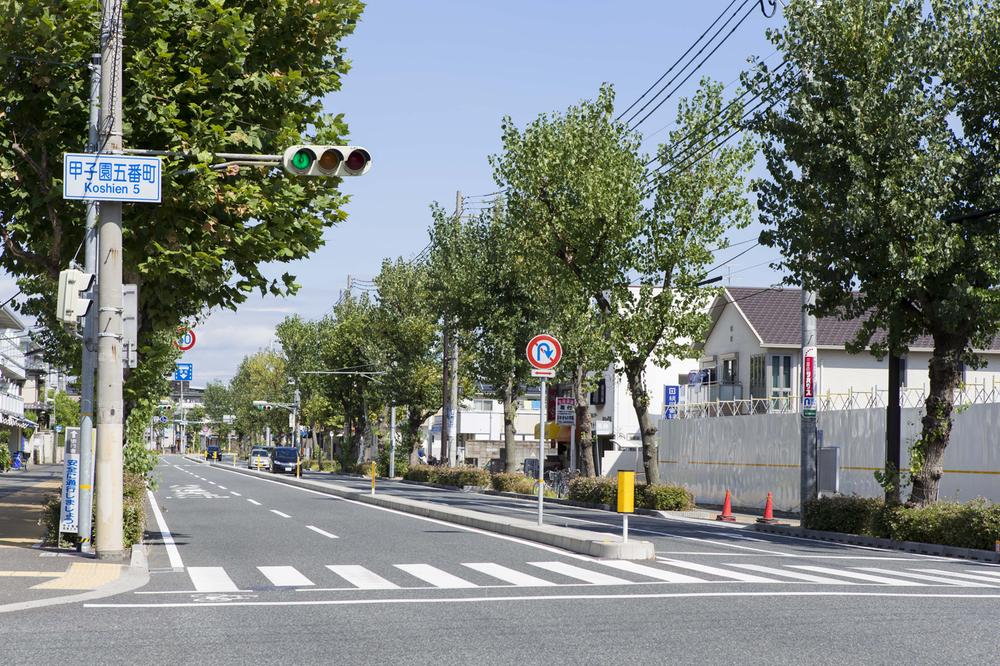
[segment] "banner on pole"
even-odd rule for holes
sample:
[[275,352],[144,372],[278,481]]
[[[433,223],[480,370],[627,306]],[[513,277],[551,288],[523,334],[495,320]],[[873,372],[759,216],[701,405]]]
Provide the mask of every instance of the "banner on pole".
[[60,516],[60,533],[77,533],[79,528],[79,513],[78,509],[79,495],[80,433],[79,428],[68,428],[66,436],[62,501]]

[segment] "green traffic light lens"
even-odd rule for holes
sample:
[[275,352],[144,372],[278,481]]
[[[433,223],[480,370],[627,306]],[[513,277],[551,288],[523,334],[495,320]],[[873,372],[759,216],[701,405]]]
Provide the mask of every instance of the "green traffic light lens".
[[296,152],[293,156],[291,162],[292,166],[297,170],[306,171],[310,168],[315,158],[311,150],[303,148]]

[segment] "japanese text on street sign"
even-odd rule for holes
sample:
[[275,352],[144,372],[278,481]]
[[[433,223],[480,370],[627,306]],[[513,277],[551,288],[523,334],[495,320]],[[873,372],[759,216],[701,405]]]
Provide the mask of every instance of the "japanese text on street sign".
[[807,416],[814,416],[816,411],[815,400],[815,386],[816,384],[815,373],[817,354],[817,349],[814,345],[803,348],[802,397],[802,402],[803,414]]
[[575,399],[571,397],[556,397],[556,423],[562,425],[575,425],[576,420]]
[[65,458],[63,492],[60,523],[60,532],[69,533],[76,533],[78,529],[78,504],[79,480],[80,445],[78,428],[67,434],[76,436],[68,436],[65,445]]
[[554,370],[561,359],[562,351],[561,346],[557,339],[547,333],[534,336],[526,347],[527,357],[534,369],[531,373],[536,376],[554,376]]
[[177,363],[175,368],[174,379],[176,381],[187,381],[189,382],[193,380],[193,363]]
[[159,203],[161,199],[161,162],[159,158],[132,156],[116,154],[84,154],[64,153],[63,199],[106,201],[139,202]]
[[677,418],[677,405],[679,404],[680,390],[680,385],[664,385],[664,418],[669,420]]

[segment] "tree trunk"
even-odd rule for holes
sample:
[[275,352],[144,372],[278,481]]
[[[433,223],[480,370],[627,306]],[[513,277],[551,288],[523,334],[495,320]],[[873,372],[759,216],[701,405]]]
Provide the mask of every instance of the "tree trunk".
[[[583,387],[586,371],[583,363],[578,363],[575,369],[573,377],[573,388],[575,400],[576,420],[576,437],[579,461],[582,463],[580,467],[582,474],[587,477],[594,477],[596,473],[593,451],[594,444],[593,439],[589,400],[589,392],[585,392]],[[571,461],[571,469],[576,467],[577,461]]]
[[659,483],[658,455],[656,437],[657,428],[651,422],[648,411],[649,398],[645,385],[644,377],[645,363],[638,360],[633,360],[625,363],[625,371],[633,405],[639,425],[642,444],[642,456],[647,485]]
[[504,471],[510,473],[517,471],[517,462],[515,436],[516,401],[514,395],[514,377],[509,377],[503,391],[504,437],[505,452],[504,457]]
[[911,451],[910,468],[915,470],[912,475],[912,489],[908,503],[922,505],[937,501],[940,478],[943,472],[943,456],[951,434],[954,390],[959,387],[961,376],[961,353],[965,346],[963,341],[934,335],[934,349],[929,365],[930,390],[925,402],[925,414],[922,419],[921,438]]
[[418,464],[419,460],[418,452],[421,444],[419,433],[419,429],[424,420],[422,414],[418,408],[408,407],[406,419],[402,426],[402,433],[404,445],[408,447],[410,463],[412,465]]

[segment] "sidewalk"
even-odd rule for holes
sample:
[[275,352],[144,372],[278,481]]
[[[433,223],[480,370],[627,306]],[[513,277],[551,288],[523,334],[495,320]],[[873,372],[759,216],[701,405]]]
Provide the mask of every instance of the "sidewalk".
[[27,472],[9,472],[0,474],[0,614],[11,604],[42,603],[72,593],[95,590],[118,580],[127,567],[117,564],[98,563],[90,557],[73,552],[40,547],[46,530],[39,522],[45,497],[56,493],[61,485],[62,465],[33,465]]

